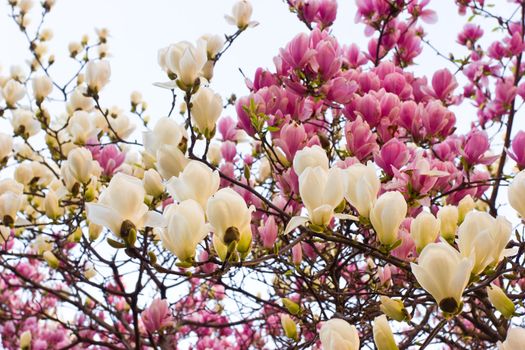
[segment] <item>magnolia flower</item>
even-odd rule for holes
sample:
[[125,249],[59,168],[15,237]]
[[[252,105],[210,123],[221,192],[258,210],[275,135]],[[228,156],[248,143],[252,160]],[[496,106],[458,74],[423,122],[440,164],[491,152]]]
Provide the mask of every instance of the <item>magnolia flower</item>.
[[158,172],[153,169],[148,169],[144,174],[143,183],[146,193],[152,196],[156,197],[161,195],[164,191],[164,186],[162,182],[162,179]]
[[325,151],[318,145],[315,145],[311,147],[306,147],[296,153],[293,162],[293,168],[298,177],[300,176],[305,169],[309,167],[316,167],[318,166],[328,171],[329,165],[329,161]]
[[12,116],[11,123],[15,134],[21,135],[26,138],[36,135],[41,129],[41,125],[39,121],[35,118],[33,112],[23,109],[17,109],[12,112]]
[[368,217],[371,209],[376,201],[381,184],[376,174],[376,172],[372,163],[370,163],[366,166],[360,163],[356,163],[345,170],[345,182],[346,186],[345,191],[345,197],[348,202],[358,210],[359,216]]
[[8,107],[14,107],[18,101],[22,99],[25,95],[26,91],[24,85],[15,80],[10,79],[0,90],[0,94],[4,99]]
[[63,163],[62,167],[67,168],[66,172],[69,171],[69,174],[78,182],[83,184],[87,184],[90,180],[93,175],[99,177],[101,170],[97,162],[93,160],[91,152],[85,148],[75,148],[69,152],[67,162]]
[[208,227],[205,223],[205,217],[204,212],[199,203],[192,199],[188,199],[178,204],[170,205],[165,212],[165,216],[167,224],[167,228],[162,231],[161,237],[164,247],[174,254],[182,261],[188,261],[194,258],[196,250],[196,246],[205,238],[209,231]]
[[166,117],[162,117],[157,122],[152,131],[143,132],[143,137],[144,147],[147,153],[149,153],[152,157],[156,157],[157,151],[164,145],[169,145],[178,146],[187,138],[187,133],[183,126],[179,125],[174,119]]
[[375,231],[378,239],[381,244],[387,247],[392,246],[397,242],[399,227],[401,223],[405,218],[407,211],[407,204],[402,194],[396,191],[391,192],[387,192],[381,195],[373,207],[370,213],[370,220]]
[[85,96],[86,90],[85,84],[74,89],[69,98],[68,105],[68,112],[71,113],[78,110],[90,111],[93,109],[94,103],[93,99],[89,97]]
[[8,158],[12,151],[13,147],[13,140],[12,136],[4,133],[0,132],[0,163],[4,161]]
[[53,220],[56,219],[61,216],[64,212],[64,208],[60,207],[59,203],[59,199],[55,191],[51,190],[49,190],[45,197],[44,202],[44,209],[46,214],[49,218]]
[[167,327],[174,325],[174,319],[169,308],[167,300],[158,298],[153,300],[150,306],[144,310],[141,314],[141,318],[144,325],[148,333],[153,333]]
[[211,138],[215,129],[216,123],[222,111],[222,99],[220,95],[213,92],[213,90],[207,87],[201,87],[196,94],[191,97],[191,116],[195,126],[208,138]]
[[398,348],[395,341],[392,331],[388,323],[387,319],[385,315],[382,315],[375,318],[373,324],[373,336],[375,345],[378,350],[397,350]]
[[417,251],[420,252],[427,245],[435,241],[439,235],[440,225],[439,220],[434,217],[431,213],[425,212],[421,212],[416,218],[412,220],[410,228],[410,234],[415,243]]
[[508,197],[509,203],[513,209],[517,211],[519,215],[523,218],[525,218],[525,170],[520,171],[514,178],[508,189]]
[[23,202],[23,194],[11,191],[6,191],[0,194],[0,219],[3,225],[8,226],[12,226],[16,222],[17,216],[17,212],[21,209]]
[[320,330],[319,335],[323,349],[324,350],[358,350],[360,346],[359,336],[356,327],[339,318],[334,318],[323,323]]
[[97,61],[91,61],[87,64],[85,76],[87,84],[90,90],[96,93],[100,92],[103,87],[108,83],[111,73],[110,65],[108,61],[104,60]]
[[409,319],[410,317],[408,313],[403,304],[402,300],[390,298],[386,296],[380,296],[381,305],[380,306],[380,310],[390,318],[400,322]]
[[32,84],[33,92],[34,96],[37,101],[41,101],[44,99],[52,92],[53,88],[53,83],[51,79],[47,76],[46,75],[42,75],[40,76],[34,77],[32,80]]
[[463,198],[462,198],[458,204],[459,223],[463,222],[464,219],[467,214],[475,208],[475,203],[472,197],[473,196],[468,195]]
[[513,250],[505,250],[505,247],[509,241],[512,231],[512,225],[508,220],[501,216],[495,219],[488,213],[476,211],[471,211],[466,216],[463,222],[458,229],[458,247],[462,255],[466,257],[473,255],[475,259],[474,266],[472,272],[474,274],[479,274],[489,266],[495,265],[505,256],[512,254]]
[[498,342],[498,350],[515,350],[522,349],[525,342],[525,328],[510,327],[508,331],[506,340],[502,343],[503,342]]
[[333,168],[326,170],[318,166],[316,167],[308,167],[302,172],[299,178],[299,190],[301,198],[308,212],[309,219],[312,224],[318,226],[325,226],[329,224],[334,213],[334,209],[340,204],[343,199],[344,190],[343,171],[339,168]]
[[102,192],[97,203],[87,203],[87,219],[93,223],[107,227],[117,236],[121,236],[126,239],[132,232],[130,231],[142,229],[144,226],[155,227],[163,226],[162,216],[156,212],[148,211],[148,207],[144,203],[145,191],[140,180],[134,177],[121,173],[117,173],[111,180],[108,187]]
[[251,216],[254,209],[253,207],[248,208],[242,196],[230,188],[223,188],[214,194],[208,201],[206,210],[206,214],[210,224],[212,225],[214,234],[224,245],[229,246],[236,241],[237,245],[237,250],[242,253],[248,253],[252,239],[251,222]]
[[251,3],[247,0],[238,0],[234,5],[232,9],[232,15],[225,15],[225,18],[228,23],[232,25],[236,25],[239,29],[243,30],[249,27],[253,27],[259,24],[255,21],[250,21],[252,14],[253,9]]
[[460,253],[447,243],[441,242],[439,243],[431,243],[424,248],[418,259],[418,264],[411,263],[412,272],[420,285],[433,296],[441,309],[446,312],[452,314],[458,313],[462,308],[462,303],[461,298],[464,290],[469,280],[472,269],[474,265],[474,257],[462,257]]
[[515,306],[514,304],[501,288],[494,284],[491,284],[487,289],[487,294],[490,302],[504,317],[509,318],[513,316],[515,312]]
[[198,39],[196,47],[191,43],[184,41],[169,46],[167,50],[163,51],[164,58],[160,58],[163,53],[159,53],[159,61],[167,70],[177,75],[177,79],[182,83],[184,88],[192,87],[195,83],[208,59],[207,54],[207,48],[206,41]]
[[98,131],[95,127],[93,121],[93,117],[84,111],[75,111],[69,120],[68,124],[67,129],[72,138],[72,141],[77,144],[85,144],[88,139],[95,137]]
[[450,243],[454,242],[456,236],[456,232],[458,224],[459,216],[459,212],[457,206],[448,205],[447,206],[441,207],[438,212],[437,217],[440,223],[440,232],[442,237]]
[[296,323],[293,320],[288,314],[283,313],[280,317],[281,325],[283,329],[285,334],[288,338],[296,340],[298,335]]
[[223,37],[219,35],[206,34],[200,37],[200,39],[204,40],[206,42],[206,46],[207,54],[209,59],[213,59],[222,49],[224,45],[224,41]]
[[180,202],[188,199],[192,199],[198,202],[202,208],[205,208],[208,200],[219,188],[220,178],[219,174],[217,170],[213,170],[202,162],[193,160],[189,162],[182,172],[178,177],[172,177],[167,184],[167,189],[170,195]]
[[184,155],[180,149],[176,146],[170,145],[163,145],[157,152],[157,169],[158,171],[164,179],[169,179],[180,174],[183,170],[189,161]]

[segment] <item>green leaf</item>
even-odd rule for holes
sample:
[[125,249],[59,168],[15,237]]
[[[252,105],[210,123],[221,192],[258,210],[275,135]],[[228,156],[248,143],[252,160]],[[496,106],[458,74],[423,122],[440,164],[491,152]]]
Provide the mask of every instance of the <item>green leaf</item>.
[[112,247],[116,249],[121,249],[126,247],[126,245],[124,243],[114,240],[110,238],[107,238],[107,243]]

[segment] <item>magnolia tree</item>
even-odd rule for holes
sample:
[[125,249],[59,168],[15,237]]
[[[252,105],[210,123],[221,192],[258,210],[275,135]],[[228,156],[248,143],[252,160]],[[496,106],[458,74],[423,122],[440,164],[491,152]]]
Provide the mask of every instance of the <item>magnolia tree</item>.
[[[253,26],[251,3],[239,0],[225,19],[233,26],[229,35],[204,35],[196,41],[175,43],[159,50],[158,61],[167,78],[158,84],[159,94],[172,93],[171,113],[149,121],[145,113],[147,105],[139,93],[132,93],[130,110],[105,106],[100,99],[110,78],[110,61],[106,58],[108,31],[100,29],[94,42],[85,38],[69,45],[69,59],[78,65],[67,82],[55,80],[58,58],[45,50],[53,32],[41,29],[55,1],[8,0],[12,19],[28,42],[29,69],[12,68],[0,76],[0,116],[12,125],[0,132],[1,179],[0,184],[0,339],[5,349],[316,349],[333,350],[380,349],[524,349],[525,244],[524,239],[525,177],[525,131],[517,131],[519,111],[525,100],[524,63],[525,2],[518,0],[490,5],[481,0],[448,0],[450,10],[465,15],[466,24],[455,40],[467,54],[459,57],[438,50],[425,37],[424,26],[437,20],[428,0],[357,0],[357,21],[364,24],[368,47],[341,42],[330,33],[339,8],[335,0],[289,0],[284,4],[307,28],[276,53],[271,69],[258,68],[246,82],[245,96],[224,100],[213,89],[213,68],[239,35],[248,35]],[[420,77],[411,69],[424,49],[442,56],[444,65]],[[472,105],[469,128],[460,134],[454,109]],[[222,115],[226,107],[235,105],[236,117]],[[494,41],[482,38],[492,28]]]

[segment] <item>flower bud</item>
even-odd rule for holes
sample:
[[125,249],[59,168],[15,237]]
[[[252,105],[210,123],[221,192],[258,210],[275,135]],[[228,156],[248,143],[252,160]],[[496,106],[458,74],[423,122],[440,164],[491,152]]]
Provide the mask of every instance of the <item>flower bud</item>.
[[7,107],[11,108],[15,107],[16,103],[24,97],[26,92],[24,85],[23,85],[17,81],[13,80],[9,80],[3,87],[0,92],[4,99],[6,103]]
[[242,30],[250,26],[252,27],[257,25],[258,23],[254,21],[250,21],[253,9],[251,3],[247,0],[238,0],[234,5],[232,9],[232,15],[226,15],[225,17],[226,21],[230,24],[235,25]]
[[346,168],[345,175],[346,179],[345,180],[346,187],[345,192],[345,197],[350,204],[356,208],[360,216],[368,217],[371,209],[375,204],[380,187],[381,184],[372,163],[370,163],[366,166],[362,164],[358,163]]
[[411,223],[410,230],[410,234],[416,245],[417,252],[421,252],[426,245],[435,241],[439,235],[440,225],[440,221],[431,214],[427,212],[421,212]]
[[12,152],[13,146],[13,140],[12,136],[4,133],[0,132],[0,163],[5,162]]
[[441,235],[444,239],[450,243],[455,241],[457,226],[458,226],[459,212],[457,206],[448,205],[441,208],[438,212],[437,216],[440,222],[440,231]]
[[462,198],[458,204],[458,212],[459,216],[458,218],[458,222],[460,225],[463,221],[467,213],[471,211],[475,208],[475,203],[472,197],[473,196],[468,195],[463,198]]
[[86,82],[90,90],[94,92],[95,94],[101,91],[101,90],[109,81],[111,73],[110,65],[108,61],[104,60],[100,60],[98,61],[91,61],[87,64],[86,71]]
[[385,315],[382,315],[375,318],[373,324],[373,336],[375,345],[378,350],[397,350],[398,348],[395,341],[392,331]]
[[92,267],[90,267],[84,271],[84,277],[89,280],[95,277],[97,274],[96,270]]
[[487,287],[487,292],[489,300],[494,307],[507,319],[511,318],[515,312],[515,306],[513,302],[509,298],[501,288],[494,284]]
[[334,318],[323,323],[319,332],[319,335],[323,350],[339,350],[343,349],[348,350],[359,350],[360,344],[359,336],[356,327],[339,318]]
[[220,148],[222,147],[217,143],[211,143],[208,150],[207,157],[208,161],[214,166],[218,166],[222,158]]
[[291,339],[297,340],[298,334],[297,330],[297,326],[296,324],[288,314],[281,314],[281,324],[285,333],[286,336]]
[[209,231],[208,227],[205,223],[205,217],[204,212],[199,203],[192,199],[187,199],[176,205],[170,205],[165,214],[167,221],[167,228],[161,234],[161,239],[165,248],[169,250],[178,257],[180,261],[185,262],[189,261],[194,258],[197,246],[206,236]]
[[57,195],[56,195],[55,191],[51,190],[49,190],[45,197],[44,202],[44,206],[46,215],[51,219],[54,220],[61,216],[63,214],[64,210],[59,204],[59,200]]
[[390,318],[400,322],[405,321],[410,319],[409,315],[403,304],[402,300],[390,298],[386,296],[380,296],[381,305],[380,306],[380,310]]
[[164,186],[162,182],[162,179],[159,173],[153,169],[148,169],[144,174],[143,183],[146,193],[154,197],[157,197],[164,193]]
[[50,251],[49,250],[44,252],[43,253],[43,257],[44,259],[48,264],[51,268],[55,269],[59,267],[60,263],[56,256]]
[[32,84],[33,92],[35,99],[39,102],[40,102],[44,99],[52,92],[53,88],[53,83],[51,79],[47,76],[45,75],[41,75],[43,76],[34,77],[32,80]]
[[213,136],[217,121],[222,111],[222,99],[220,95],[214,92],[211,88],[205,87],[201,87],[196,94],[192,96],[191,103],[192,108],[191,109],[193,123],[205,137],[209,139]]
[[[514,137],[512,143],[512,149],[508,151],[508,155],[516,162],[518,168],[521,170],[525,169],[525,131],[521,130]],[[525,85],[522,84],[523,88]]]
[[19,341],[21,350],[23,350],[30,349],[32,340],[32,334],[30,330],[26,330],[20,335],[20,339]]
[[382,245],[388,248],[393,246],[398,240],[398,233],[400,224],[405,218],[407,211],[407,204],[402,194],[396,191],[391,192],[387,192],[381,195],[373,207],[370,214],[370,220],[377,234],[377,238]]
[[283,304],[283,305],[291,314],[296,315],[300,312],[301,309],[299,305],[291,300],[287,298],[282,298],[281,300]]

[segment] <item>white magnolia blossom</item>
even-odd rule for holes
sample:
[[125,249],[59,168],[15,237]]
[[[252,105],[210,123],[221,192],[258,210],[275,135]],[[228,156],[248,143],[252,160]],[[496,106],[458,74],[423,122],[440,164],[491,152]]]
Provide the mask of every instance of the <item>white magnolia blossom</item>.
[[517,211],[519,215],[523,218],[525,218],[525,170],[523,170],[515,176],[508,189],[508,197],[509,203],[513,209]]
[[[126,114],[121,111],[117,111],[119,112],[113,113],[107,118],[107,122],[105,123],[104,128],[111,133],[115,133],[121,138],[127,138],[134,131],[136,126]],[[111,126],[111,128],[108,127]]]
[[503,257],[513,253],[513,250],[505,250],[505,247],[509,241],[512,231],[512,225],[508,220],[501,216],[494,218],[489,214],[485,212],[475,211],[471,211],[466,216],[463,222],[459,227],[458,232],[458,246],[462,255],[466,257],[472,255],[475,257],[475,261],[472,273],[479,274],[489,266],[497,264]]
[[1,95],[4,99],[8,107],[14,107],[18,101],[22,99],[25,96],[26,92],[24,85],[15,80],[9,80],[3,87],[0,91]]
[[440,208],[437,214],[437,217],[440,223],[440,233],[443,238],[449,242],[454,242],[458,225],[459,216],[459,212],[457,206],[448,205]]
[[64,208],[61,207],[59,203],[59,199],[55,191],[51,190],[49,190],[46,194],[45,198],[44,199],[44,209],[47,216],[52,219],[55,219],[61,216],[64,212]]
[[204,40],[206,42],[206,46],[207,54],[209,59],[213,59],[222,49],[224,45],[224,38],[220,35],[206,34],[200,37],[200,39]]
[[80,110],[73,113],[70,119],[68,124],[67,129],[72,138],[72,141],[77,144],[85,144],[88,139],[96,136],[98,130],[94,124],[94,118],[88,113],[84,111]]
[[109,81],[111,73],[111,70],[109,62],[105,60],[100,60],[98,61],[91,61],[87,64],[85,76],[87,84],[90,90],[94,91],[96,93],[100,92],[102,89]]
[[45,98],[52,92],[53,88],[53,83],[51,79],[46,75],[43,75],[35,77],[32,80],[32,84],[33,94],[34,96],[37,101],[41,101]]
[[157,169],[158,171],[164,179],[169,179],[175,176],[177,176],[183,171],[189,160],[187,159],[179,148],[179,147],[171,145],[163,145],[157,152]]
[[329,224],[334,214],[334,210],[342,201],[344,197],[344,181],[343,170],[339,168],[333,168],[326,170],[318,166],[306,168],[301,174],[299,178],[299,190],[302,201],[308,212],[309,219],[312,224],[319,226],[325,226]]
[[371,209],[375,203],[380,189],[381,184],[374,167],[372,163],[365,165],[358,163],[348,167],[345,171],[345,198],[352,206],[356,208],[360,216],[368,217]]
[[[218,143],[212,142],[209,147],[207,155],[207,158],[210,163],[215,166],[218,166],[222,159],[221,148],[220,144]],[[262,158],[265,159],[267,158]]]
[[370,220],[375,231],[378,239],[381,244],[388,247],[394,245],[398,240],[398,233],[400,225],[405,218],[407,211],[407,204],[402,194],[396,191],[386,192],[380,196],[370,212]]
[[207,201],[212,195],[216,193],[219,188],[220,180],[219,174],[217,170],[213,170],[205,164],[199,161],[194,160],[190,161],[178,177],[172,177],[167,184],[167,189],[170,195],[178,201],[181,202],[190,199],[197,201],[203,209],[206,208]]
[[237,250],[242,253],[248,252],[250,248],[252,238],[251,221],[251,216],[254,209],[253,207],[248,208],[242,196],[230,188],[223,188],[214,194],[208,201],[206,210],[206,214],[210,224],[212,225],[214,234],[226,247],[237,241]]
[[152,196],[156,197],[161,195],[164,191],[164,184],[162,183],[162,179],[159,173],[153,169],[148,169],[144,174],[143,183],[146,193]]
[[319,332],[319,336],[322,344],[323,350],[358,350],[360,347],[360,341],[357,329],[352,325],[342,319],[334,318],[323,323]]
[[177,204],[170,205],[166,210],[165,215],[167,226],[161,233],[161,239],[164,247],[174,254],[182,261],[187,261],[192,259],[195,255],[197,245],[206,237],[210,230],[208,226],[205,222],[205,217],[204,212],[199,203],[191,199],[189,199]]
[[2,132],[0,132],[0,162],[4,161],[7,158],[11,155],[13,147],[13,140],[12,136]]
[[122,173],[118,173],[113,176],[108,186],[101,194],[97,203],[86,203],[87,215],[87,219],[91,222],[108,228],[117,236],[125,235],[129,234],[128,230],[133,229],[139,230],[146,226],[153,227],[158,227],[163,226],[164,222],[161,215],[152,211],[148,211],[148,206],[144,203],[145,191],[140,180],[134,177]]
[[225,15],[225,18],[228,23],[232,25],[236,25],[240,29],[244,29],[248,27],[253,27],[259,24],[255,21],[251,21],[251,18],[253,10],[251,3],[247,0],[238,0],[234,5],[232,9],[232,15]]
[[163,117],[157,121],[153,130],[144,132],[143,135],[143,139],[145,151],[149,153],[151,156],[155,157],[157,152],[162,145],[169,145],[178,146],[183,140],[188,138],[187,133],[183,126],[178,124],[173,118]]
[[463,292],[468,283],[474,263],[474,257],[462,257],[461,254],[446,242],[432,243],[426,246],[421,253],[418,259],[418,264],[411,263],[412,272],[420,285],[428,292],[432,295],[443,311],[454,314],[461,310],[462,301],[461,300]]
[[506,340],[502,343],[503,342],[498,342],[498,350],[523,350],[525,342],[525,328],[512,327],[508,329],[507,334]]
[[39,121],[35,118],[33,112],[23,109],[17,109],[12,112],[11,124],[15,133],[29,137],[36,135],[41,129],[41,125]]
[[85,96],[86,92],[86,85],[82,85],[74,89],[69,98],[67,107],[70,114],[77,110],[91,111],[94,106],[94,102],[92,98]]
[[431,243],[435,242],[439,235],[440,227],[440,222],[433,214],[423,211],[414,218],[411,223],[410,230],[410,234],[415,243],[417,251],[420,252],[427,245]]
[[390,326],[385,315],[380,315],[382,316],[375,317],[373,324],[373,336],[375,345],[378,350],[396,350],[398,349]]
[[97,177],[100,175],[101,171],[100,167],[97,162],[93,160],[91,152],[85,148],[75,148],[69,152],[67,162],[64,162],[62,166],[63,172],[73,177],[78,182],[83,184],[87,184],[91,179],[93,175]]
[[23,195],[11,191],[7,191],[0,194],[0,219],[4,225],[8,226],[11,225],[15,222],[17,217],[17,213],[21,208],[24,200]]
[[300,176],[305,169],[309,167],[316,167],[318,166],[328,171],[329,166],[329,162],[328,158],[324,149],[317,145],[315,145],[311,147],[306,147],[296,153],[293,162],[293,168],[298,177]]
[[217,121],[222,111],[223,105],[221,96],[213,91],[211,88],[205,87],[200,87],[197,93],[192,96],[191,103],[191,116],[195,126],[208,138],[211,138],[212,133],[215,129]]
[[197,45],[193,45],[192,43],[185,41],[170,45],[167,49],[162,49],[159,53],[159,64],[168,71],[176,74],[178,79],[185,87],[189,87],[193,86],[195,82],[202,72],[202,70],[208,59],[207,54],[207,45],[205,40],[198,40]]

